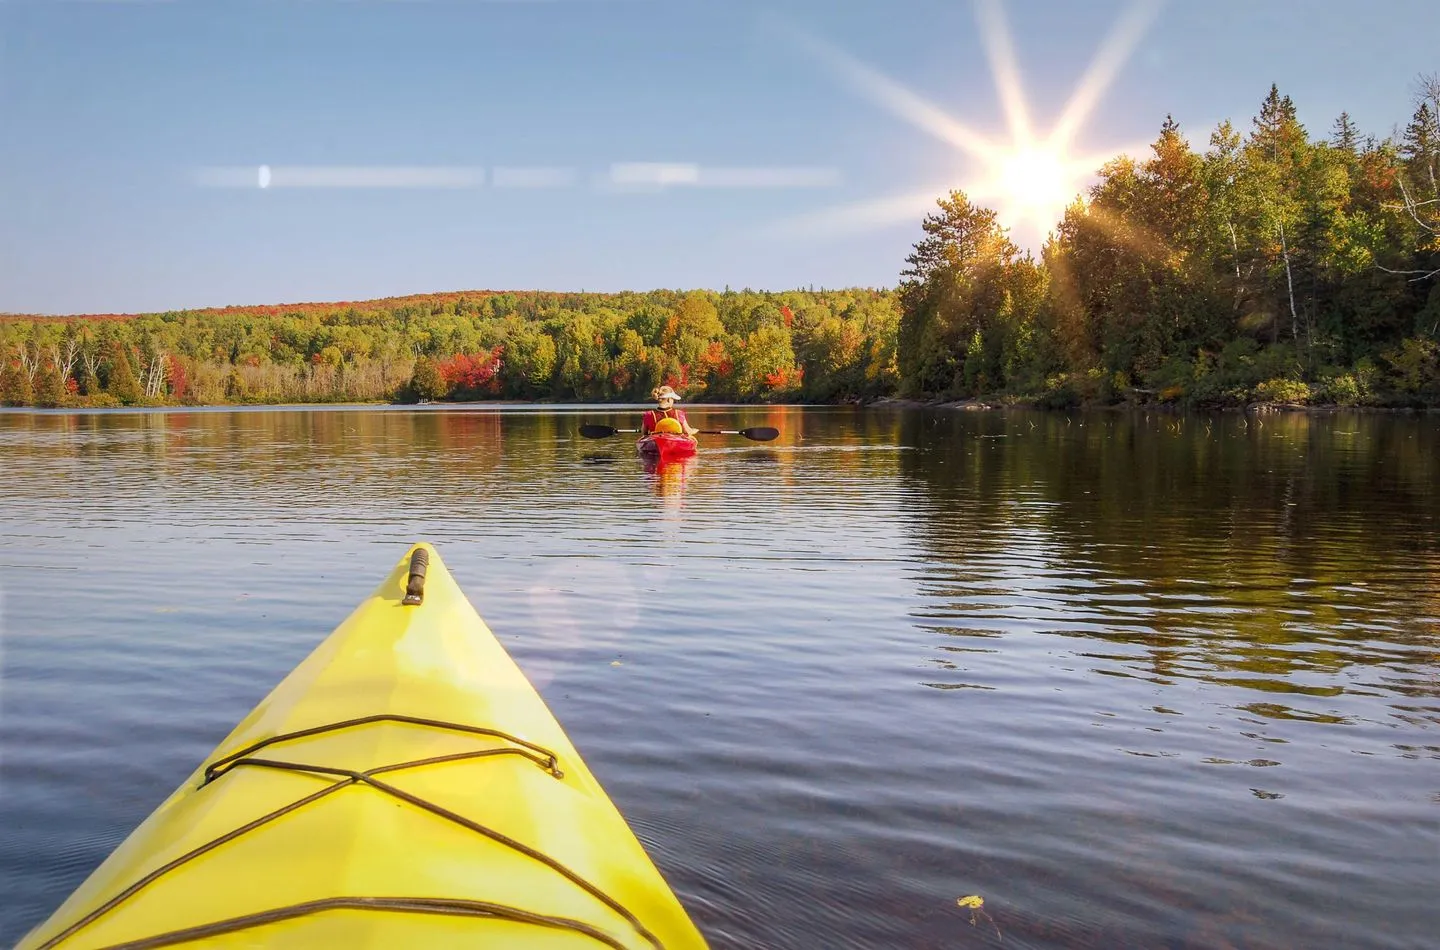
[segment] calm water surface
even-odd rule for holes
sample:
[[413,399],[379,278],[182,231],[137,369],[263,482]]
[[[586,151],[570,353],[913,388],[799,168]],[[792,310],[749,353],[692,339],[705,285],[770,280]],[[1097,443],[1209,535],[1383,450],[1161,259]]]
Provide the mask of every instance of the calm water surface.
[[[634,424],[635,413],[493,409],[0,413],[0,943],[7,946],[47,914],[383,576],[413,540],[432,540],[481,613],[527,671],[716,948],[1435,948],[1440,919],[1440,421],[1434,417],[1047,415],[901,410],[691,409],[693,422],[781,427],[775,444],[712,436],[693,465],[646,473],[625,437],[594,443],[574,435],[580,421]],[[982,895],[988,919],[956,906],[962,895]]]

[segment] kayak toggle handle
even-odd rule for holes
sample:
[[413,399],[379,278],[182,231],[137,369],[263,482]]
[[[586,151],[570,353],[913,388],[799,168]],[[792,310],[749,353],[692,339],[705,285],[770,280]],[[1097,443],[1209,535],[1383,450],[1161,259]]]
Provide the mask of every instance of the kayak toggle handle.
[[401,603],[405,605],[420,605],[423,600],[424,586],[428,564],[428,552],[423,548],[416,548],[411,557],[405,595]]

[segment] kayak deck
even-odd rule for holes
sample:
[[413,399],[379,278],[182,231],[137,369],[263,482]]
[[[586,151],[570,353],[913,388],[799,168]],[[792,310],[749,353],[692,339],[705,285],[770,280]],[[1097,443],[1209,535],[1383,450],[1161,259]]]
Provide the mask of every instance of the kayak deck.
[[665,433],[652,433],[637,440],[636,449],[643,456],[657,457],[663,459],[680,458],[695,455],[699,441],[690,436]]
[[[704,948],[704,940],[541,698],[471,606],[430,545],[417,545],[374,592],[246,717],[193,775],[118,847],[51,917],[22,941],[19,950],[170,946],[239,947],[347,947]],[[403,604],[407,589],[424,584],[417,604]]]

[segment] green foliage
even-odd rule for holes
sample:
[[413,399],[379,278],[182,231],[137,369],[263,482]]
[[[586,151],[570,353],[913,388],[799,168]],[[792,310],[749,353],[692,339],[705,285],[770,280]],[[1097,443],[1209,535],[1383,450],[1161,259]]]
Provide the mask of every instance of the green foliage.
[[47,363],[40,368],[36,375],[33,396],[34,405],[45,408],[54,408],[61,404],[65,396],[64,384],[57,368]]
[[1316,402],[1348,407],[1362,405],[1369,398],[1369,390],[1360,374],[1342,373],[1323,378],[1312,390]]
[[1310,137],[1290,99],[1272,86],[1249,125],[1219,124],[1199,152],[1168,117],[1146,155],[1107,162],[1093,187],[1068,208],[1038,260],[1018,251],[994,213],[955,191],[937,201],[895,290],[637,292],[609,294],[463,292],[344,304],[230,308],[105,318],[0,318],[0,400],[30,405],[44,365],[57,365],[65,403],[302,402],[440,397],[642,401],[661,382],[712,401],[869,399],[898,392],[925,397],[1032,395],[1053,406],[1126,399],[1228,406],[1257,398],[1357,405],[1440,403],[1440,80],[1423,81],[1410,123],[1392,140],[1367,139],[1343,113],[1326,141]]
[[1176,123],[1167,118],[1147,157],[1120,157],[1103,166],[1096,184],[1067,210],[1037,264],[1017,258],[993,213],[954,191],[923,222],[925,232],[902,272],[897,354],[901,391],[931,398],[996,391],[1029,393],[1048,406],[1129,398],[1220,405],[1251,401],[1440,404],[1434,344],[1440,335],[1440,82],[1431,78],[1401,141],[1363,139],[1347,114],[1336,122],[1331,141],[1312,141],[1291,99],[1272,86],[1245,135],[1227,121],[1213,130],[1205,153],[1193,151]]
[[1433,340],[1417,338],[1407,338],[1399,346],[1385,354],[1385,360],[1390,364],[1392,382],[1396,390],[1408,397],[1429,397],[1440,396],[1440,344]]
[[746,337],[737,357],[735,373],[738,382],[743,390],[765,395],[787,394],[799,387],[800,377],[796,372],[796,360],[789,331],[783,324],[761,324]]
[[93,374],[88,363],[81,361],[74,373],[77,394],[81,396],[89,396],[97,394],[100,390],[99,381]]
[[1311,399],[1311,387],[1303,381],[1285,378],[1273,378],[1256,385],[1254,394],[1257,401],[1269,403],[1292,404],[1305,404]]
[[224,388],[224,395],[226,399],[233,401],[243,401],[248,392],[248,387],[238,368],[232,367],[226,377]]
[[435,361],[428,357],[423,357],[416,361],[410,384],[410,390],[414,397],[421,400],[435,400],[443,398],[447,393],[448,387]]
[[912,394],[971,395],[1005,388],[1024,363],[1043,295],[1044,274],[1028,255],[1023,257],[999,225],[994,212],[973,204],[962,192],[954,191],[938,201],[939,212],[928,215],[923,224],[927,237],[917,244],[902,275],[897,351],[902,390]]
[[[103,392],[121,403],[313,402],[418,399],[411,384],[418,359],[434,360],[449,385],[448,398],[484,398],[642,401],[662,381],[681,387],[689,399],[759,400],[882,396],[894,391],[897,304],[891,291],[853,289],[816,292],[697,291],[603,294],[495,293],[441,294],[357,304],[242,308],[140,315],[118,319],[74,318],[0,318],[0,349],[34,375],[38,360],[59,352],[71,356],[77,404],[92,405]],[[492,382],[472,386],[475,368],[499,360]],[[446,372],[460,373],[470,382],[450,380]]]
[[0,404],[11,406],[25,406],[31,403],[33,390],[28,374],[18,361],[13,361],[0,353]]
[[549,396],[557,363],[557,349],[555,340],[546,333],[526,327],[519,327],[506,338],[506,361],[509,371],[506,375],[507,389],[512,396],[520,398],[543,398]]
[[128,348],[118,343],[111,345],[106,364],[108,368],[106,382],[106,392],[124,405],[133,405],[142,401],[143,395],[133,369]]
[[1081,405],[1082,399],[1073,382],[1068,377],[1052,380],[1050,385],[1036,400],[1036,406],[1043,409],[1064,410],[1076,408]]

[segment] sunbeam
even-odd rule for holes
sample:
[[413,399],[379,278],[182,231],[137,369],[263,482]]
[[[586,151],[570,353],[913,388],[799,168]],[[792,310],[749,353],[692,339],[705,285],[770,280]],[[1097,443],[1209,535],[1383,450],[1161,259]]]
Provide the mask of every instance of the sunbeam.
[[1100,98],[1108,88],[1158,14],[1161,6],[1161,0],[1138,0],[1117,22],[1084,75],[1051,134],[1050,143],[1053,148],[1064,149],[1090,114]]
[[1135,222],[1114,213],[1103,207],[1092,205],[1087,208],[1086,220],[1116,242],[1135,252],[1141,257],[1157,264],[1169,264],[1174,251],[1164,240]]
[[[1010,133],[1010,143],[1000,142],[962,122],[907,87],[822,40],[791,27],[787,31],[800,48],[825,65],[858,92],[895,115],[980,162],[979,174],[931,193],[925,207],[957,184],[972,198],[989,202],[1009,229],[1032,224],[1041,234],[1053,228],[1066,208],[1112,155],[1071,156],[1070,145],[1155,18],[1163,0],[1139,0],[1120,17],[1080,80],[1052,131],[1038,136],[1032,124],[1008,27],[998,0],[975,0],[975,18]],[[896,224],[914,217],[915,195],[909,194],[834,208],[787,222],[771,230],[785,233],[822,231],[837,234]]]
[[1016,145],[1026,145],[1032,141],[1032,132],[1014,51],[998,0],[977,0],[975,7],[977,21],[999,95]]
[[802,237],[820,237],[859,233],[872,228],[889,226],[901,221],[912,221],[934,209],[936,196],[945,192],[948,186],[937,183],[935,187],[873,200],[831,208],[805,215],[788,218],[764,229],[764,233],[779,238]]
[[836,47],[804,32],[791,31],[795,42],[808,53],[827,66],[859,92],[900,118],[971,155],[984,158],[995,158],[1001,151],[994,142],[955,119],[936,106],[894,80],[855,59]]

